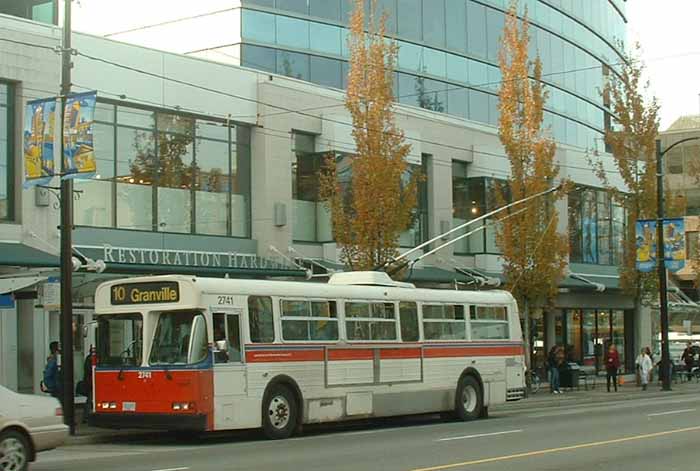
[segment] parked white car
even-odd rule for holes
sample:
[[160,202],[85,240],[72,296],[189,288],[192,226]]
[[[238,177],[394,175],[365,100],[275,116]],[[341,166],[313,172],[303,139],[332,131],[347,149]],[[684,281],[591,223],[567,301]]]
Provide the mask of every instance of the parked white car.
[[19,394],[0,386],[0,471],[26,471],[30,462],[35,461],[37,452],[55,448],[64,442],[68,434],[68,428],[63,422],[62,410],[59,402],[54,397]]

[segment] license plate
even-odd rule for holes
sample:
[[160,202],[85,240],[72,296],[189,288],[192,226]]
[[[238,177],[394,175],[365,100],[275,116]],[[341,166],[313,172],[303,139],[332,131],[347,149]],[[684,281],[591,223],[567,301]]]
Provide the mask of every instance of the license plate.
[[122,410],[128,412],[135,412],[136,410],[136,403],[134,402],[124,402],[122,406]]

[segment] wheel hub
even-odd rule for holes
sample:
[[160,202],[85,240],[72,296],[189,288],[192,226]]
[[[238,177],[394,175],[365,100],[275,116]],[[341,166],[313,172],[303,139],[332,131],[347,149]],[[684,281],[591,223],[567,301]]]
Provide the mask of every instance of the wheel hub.
[[284,429],[288,424],[290,416],[290,406],[286,398],[282,396],[275,396],[270,402],[268,412],[271,425],[277,429]]
[[22,443],[15,438],[5,438],[0,444],[0,470],[5,471],[19,471],[23,469],[26,459],[26,451]]
[[476,408],[477,404],[477,393],[474,387],[470,385],[464,387],[462,394],[463,408],[464,406],[465,411],[469,412],[473,412]]

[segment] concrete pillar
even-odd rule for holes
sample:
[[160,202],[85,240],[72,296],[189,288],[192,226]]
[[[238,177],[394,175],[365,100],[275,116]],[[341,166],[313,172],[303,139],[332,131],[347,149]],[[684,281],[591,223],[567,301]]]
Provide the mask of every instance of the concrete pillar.
[[635,353],[638,353],[641,348],[648,346],[653,348],[652,329],[652,316],[656,311],[657,315],[659,310],[653,311],[650,306],[639,306],[636,311],[635,322]]
[[0,310],[0,384],[12,390],[17,391],[18,387],[18,373],[17,375],[18,359],[17,326],[17,310],[15,308]]
[[17,302],[17,312],[18,317],[17,321],[18,361],[18,391],[24,393],[29,393],[33,392],[34,374],[34,325],[35,327],[34,317],[33,300],[22,300]]

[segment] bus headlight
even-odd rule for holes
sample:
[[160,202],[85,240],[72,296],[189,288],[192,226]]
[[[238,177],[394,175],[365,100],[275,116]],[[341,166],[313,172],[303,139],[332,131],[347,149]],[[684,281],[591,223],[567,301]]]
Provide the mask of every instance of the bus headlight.
[[99,407],[105,410],[110,409],[115,409],[118,407],[117,406],[116,402],[103,402],[98,404]]
[[190,402],[191,403],[185,402],[175,402],[173,403],[172,404],[172,410],[177,411],[187,411],[192,410],[195,408],[195,404]]

